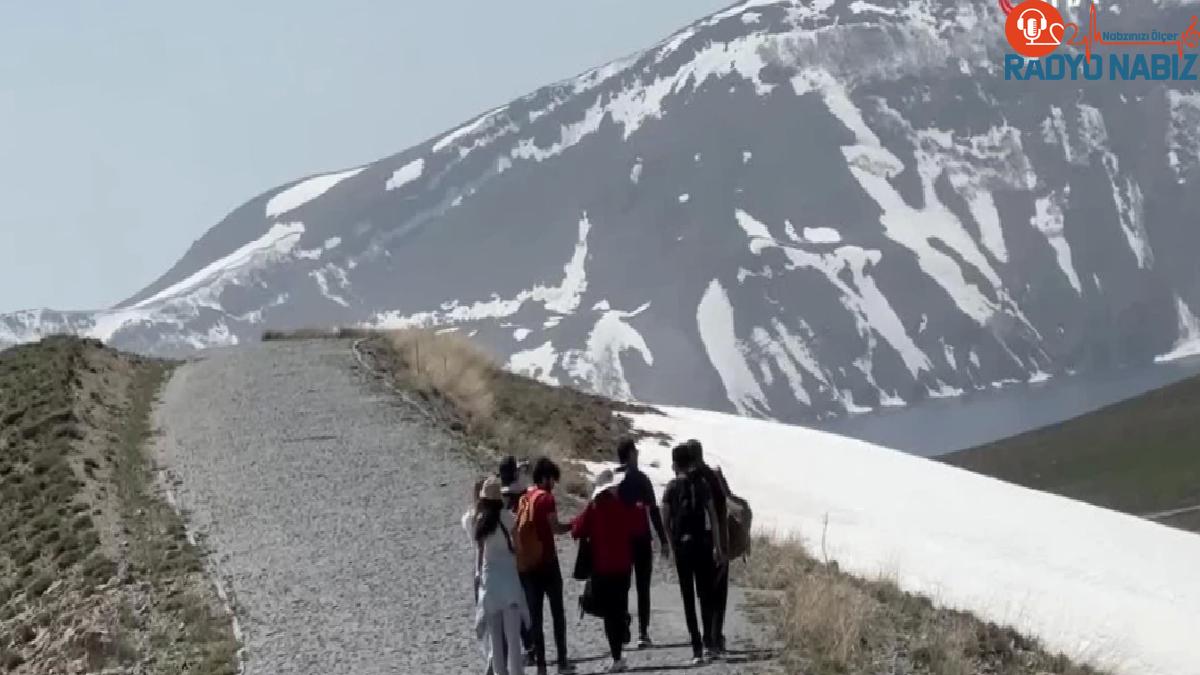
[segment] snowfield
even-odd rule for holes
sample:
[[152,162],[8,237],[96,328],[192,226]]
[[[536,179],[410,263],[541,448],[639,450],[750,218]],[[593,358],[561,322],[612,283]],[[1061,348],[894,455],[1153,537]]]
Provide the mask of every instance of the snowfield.
[[[771,535],[800,537],[814,554],[836,560],[843,569],[860,576],[892,578],[907,591],[928,595],[941,605],[961,609],[1041,638],[1049,648],[1126,675],[1195,675],[1200,672],[1200,606],[1200,537],[1127,515],[1010,484],[875,445],[801,427],[707,411],[662,406],[665,415],[631,415],[636,429],[665,433],[677,442],[696,437],[704,443],[707,461],[723,467],[735,491],[752,502],[757,529]],[[660,490],[670,477],[670,446],[644,442],[641,464]]]

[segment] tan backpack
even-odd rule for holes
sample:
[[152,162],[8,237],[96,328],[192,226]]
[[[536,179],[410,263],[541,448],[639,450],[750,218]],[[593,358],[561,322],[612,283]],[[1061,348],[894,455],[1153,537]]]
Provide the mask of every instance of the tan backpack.
[[534,502],[542,493],[541,488],[535,488],[526,492],[519,500],[517,510],[514,542],[516,550],[516,556],[518,571],[524,573],[530,572],[538,568],[544,560],[543,544],[538,534],[534,514]]

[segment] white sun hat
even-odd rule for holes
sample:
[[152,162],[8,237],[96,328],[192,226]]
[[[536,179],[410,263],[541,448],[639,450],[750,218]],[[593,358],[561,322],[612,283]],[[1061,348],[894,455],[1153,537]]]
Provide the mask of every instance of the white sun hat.
[[611,469],[605,469],[597,475],[591,497],[594,499],[600,495],[604,491],[615,488],[621,484],[625,477],[626,472],[615,472]]

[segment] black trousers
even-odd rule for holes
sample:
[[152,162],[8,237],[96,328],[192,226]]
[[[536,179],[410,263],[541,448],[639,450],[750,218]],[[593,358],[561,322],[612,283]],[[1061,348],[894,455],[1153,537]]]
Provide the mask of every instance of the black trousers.
[[604,630],[613,660],[621,658],[627,630],[628,610],[628,600],[631,578],[630,571],[622,574],[610,575],[593,575],[592,582],[594,591],[604,604]]
[[566,624],[563,596],[563,581],[557,560],[551,564],[529,573],[521,574],[521,579],[525,592],[532,625],[530,635],[536,663],[539,667],[546,666],[543,600],[548,597],[557,651],[558,663],[567,663]]
[[714,575],[713,606],[713,623],[712,632],[713,646],[721,650],[725,648],[724,626],[729,590],[729,561],[724,564],[716,567]]
[[653,567],[653,549],[651,537],[648,533],[644,538],[640,536],[634,540],[633,552],[634,574],[636,582],[639,635],[646,635],[648,631],[651,611],[651,597],[650,593]]
[[[714,618],[715,564],[711,542],[701,540],[675,545],[676,566],[685,614],[685,618],[691,640],[694,656],[701,656],[705,647],[714,648]],[[696,607],[697,598],[699,602],[701,625],[697,624]]]

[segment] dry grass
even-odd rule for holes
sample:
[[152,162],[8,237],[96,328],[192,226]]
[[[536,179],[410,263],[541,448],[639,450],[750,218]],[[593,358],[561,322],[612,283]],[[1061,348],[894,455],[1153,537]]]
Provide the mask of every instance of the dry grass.
[[836,563],[818,562],[798,540],[778,542],[761,536],[755,542],[753,555],[744,563],[736,563],[733,570],[738,582],[744,586],[780,592],[770,612],[783,648],[781,658],[789,671],[817,675],[849,674],[854,675],[901,672],[917,675],[972,675],[978,673],[1001,675],[1096,675],[1097,671],[1063,656],[1048,653],[1036,643],[1013,630],[985,622],[969,614],[936,607],[929,599],[904,592],[890,579],[865,580],[840,571]]
[[620,412],[649,412],[648,408],[623,404],[568,388],[553,387],[527,377],[507,372],[486,352],[467,339],[452,333],[439,334],[429,330],[405,330],[374,334],[360,345],[377,369],[387,374],[400,389],[414,395],[452,430],[463,434],[480,460],[488,462],[509,454],[526,459],[546,455],[558,461],[563,469],[563,488],[572,495],[586,496],[590,482],[576,460],[615,460],[616,441],[625,436],[639,436]]
[[428,396],[439,396],[445,399],[469,429],[481,431],[493,430],[496,407],[495,389],[500,378],[500,369],[489,355],[469,340],[454,333],[440,335],[428,330],[406,330],[387,333],[382,339],[412,387]]
[[[186,544],[178,518],[149,487],[149,470],[142,450],[150,434],[148,418],[154,395],[169,369],[165,363],[122,355],[95,342],[58,337],[0,352],[0,671],[19,673],[98,672],[108,667],[130,672],[224,675],[232,673],[234,649],[229,619],[215,605],[196,551]],[[168,599],[185,605],[172,609]]]

